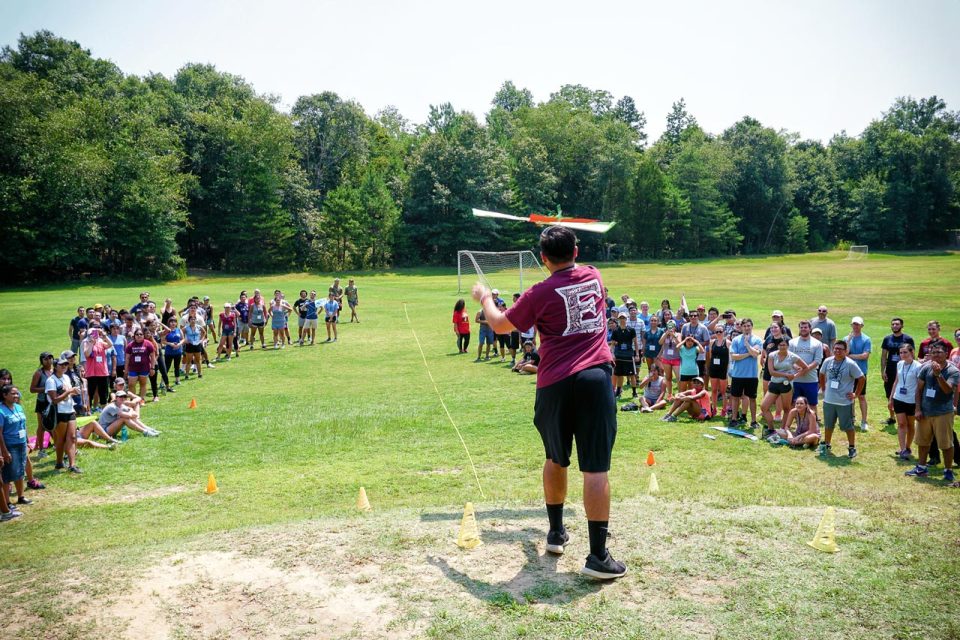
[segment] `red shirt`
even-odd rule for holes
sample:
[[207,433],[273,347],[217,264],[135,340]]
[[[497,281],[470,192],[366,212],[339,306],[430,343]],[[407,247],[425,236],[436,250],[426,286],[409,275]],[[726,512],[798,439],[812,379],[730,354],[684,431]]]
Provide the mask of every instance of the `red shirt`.
[[453,313],[453,320],[452,320],[456,327],[456,331],[460,334],[470,334],[470,328],[469,317],[466,311],[456,312]]
[[105,377],[109,373],[106,354],[107,348],[99,339],[92,346],[90,356],[86,358],[84,365],[85,373],[87,377]]
[[541,359],[537,375],[537,388],[546,387],[587,368],[611,362],[612,357],[606,342],[606,323],[603,287],[599,271],[594,266],[577,266],[554,272],[550,277],[527,290],[513,306],[506,311],[506,318],[516,327],[536,327],[541,337],[539,352]]
[[954,348],[951,342],[941,336],[937,338],[927,338],[921,342],[917,355],[918,359],[922,359],[926,358],[929,349],[933,343],[939,343],[943,345],[948,355],[952,350]]

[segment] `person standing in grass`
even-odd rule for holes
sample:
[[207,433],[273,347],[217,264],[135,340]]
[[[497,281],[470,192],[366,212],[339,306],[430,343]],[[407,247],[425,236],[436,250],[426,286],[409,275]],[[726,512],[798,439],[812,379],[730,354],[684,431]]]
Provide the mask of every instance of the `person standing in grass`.
[[183,354],[183,350],[186,340],[181,329],[178,326],[178,321],[175,314],[168,319],[168,330],[161,340],[164,348],[164,358],[167,371],[174,373],[174,385],[180,385],[181,363]]
[[275,291],[274,299],[270,302],[271,328],[273,332],[273,349],[283,349],[285,345],[285,338],[284,331],[286,327],[286,314],[292,310],[292,306],[283,299],[282,293],[279,289]]
[[[54,375],[55,361],[53,354],[45,351],[39,355],[40,368],[35,371],[30,386],[30,392],[37,394],[35,405],[35,412],[37,419],[36,443],[34,447],[38,450],[37,459],[42,459],[48,455],[44,447],[46,427],[44,425],[44,417],[48,410],[49,402],[46,392],[46,380]],[[51,436],[55,420],[51,429]]]
[[642,335],[642,342],[643,356],[646,362],[648,369],[648,373],[652,372],[655,366],[660,369],[659,363],[661,348],[660,340],[664,333],[663,329],[659,325],[659,318],[655,314],[649,317],[647,328]]
[[[851,332],[846,338],[849,351],[849,358],[854,360],[866,378],[868,372],[868,361],[871,353],[872,345],[870,337],[862,332],[864,322],[862,317],[854,316],[851,321]],[[869,425],[867,419],[868,403],[866,395],[867,384],[865,380],[858,396],[858,402],[861,415],[861,421],[860,425],[861,431],[865,432],[869,430]]]
[[802,396],[807,399],[807,405],[815,416],[817,411],[819,390],[818,379],[818,371],[824,357],[823,344],[815,337],[811,335],[812,326],[808,320],[801,320],[798,325],[799,335],[788,342],[789,351],[800,357],[802,366],[793,381],[794,398]]
[[828,347],[831,354],[833,351],[833,346],[837,338],[837,331],[835,323],[827,317],[828,313],[828,309],[826,305],[820,304],[817,311],[817,316],[810,320],[811,326],[811,330],[819,328],[821,331],[821,342]]
[[639,350],[639,341],[635,330],[627,326],[627,314],[619,311],[617,319],[617,328],[612,332],[611,339],[615,362],[614,379],[615,395],[618,399],[621,395],[625,379],[632,385],[632,398],[638,397],[638,387],[636,371],[635,355]]
[[452,320],[453,324],[454,332],[457,337],[457,342],[458,352],[462,354],[467,352],[470,339],[470,328],[469,317],[465,309],[465,299],[459,299],[455,304]]
[[[332,286],[329,291],[327,300],[323,305],[325,313],[325,321],[327,336],[326,342],[336,342],[338,337],[337,332],[337,317],[340,309],[340,305],[334,292]],[[338,285],[339,280],[335,280],[335,285]]]
[[487,320],[483,309],[481,308],[476,315],[475,320],[478,325],[478,354],[476,360],[478,363],[481,359],[481,355],[483,352],[484,345],[486,345],[486,350],[485,359],[490,360],[490,350],[495,341],[495,334],[493,330],[490,326]]
[[267,312],[266,305],[259,289],[255,289],[253,298],[249,301],[248,305],[250,322],[250,333],[249,340],[250,350],[254,350],[254,343],[259,332],[260,341],[262,349],[266,349],[264,334]]
[[[708,372],[711,380],[710,388],[712,409],[715,415],[727,415],[727,377],[729,366],[729,355],[730,343],[727,339],[723,326],[718,321],[712,330],[713,338],[708,344],[707,351]],[[718,412],[718,402],[721,408]]]
[[305,313],[303,335],[303,344],[308,339],[310,345],[314,345],[318,321],[318,309],[317,292],[311,289],[308,299],[302,306]]
[[928,347],[928,359],[919,370],[915,399],[916,415],[918,421],[915,440],[918,446],[918,465],[906,473],[907,476],[924,477],[928,475],[927,458],[935,435],[941,451],[944,467],[943,480],[952,484],[955,480],[953,469],[955,432],[953,426],[955,412],[954,399],[960,380],[960,370],[947,360],[947,350],[939,343]]
[[[230,361],[237,328],[237,315],[230,302],[224,302],[224,311],[219,314],[218,323],[221,337],[216,356],[218,360],[221,353],[225,354],[226,361]],[[235,357],[240,357],[238,352]]]
[[914,345],[904,342],[899,347],[899,356],[892,382],[892,389],[888,404],[888,410],[894,414],[897,419],[899,448],[897,455],[902,460],[910,460],[912,452],[910,448],[915,436],[916,392],[918,376],[921,365],[914,357]]
[[68,336],[71,341],[70,351],[78,352],[80,349],[80,344],[85,335],[88,325],[85,307],[77,307],[77,315],[71,319],[68,331]]
[[4,464],[0,472],[2,476],[2,492],[9,496],[8,487],[10,483],[14,484],[18,498],[16,504],[24,505],[33,502],[24,496],[24,481],[27,465],[27,418],[24,410],[20,403],[21,397],[19,389],[11,384],[4,384],[0,389],[0,451]]
[[307,301],[308,295],[306,290],[300,290],[298,299],[292,304],[293,311],[297,315],[298,331],[298,343],[301,347],[304,342],[304,335],[305,313],[303,306]]
[[517,303],[504,313],[497,309],[490,291],[481,282],[473,286],[472,295],[482,305],[488,322],[497,333],[535,325],[541,337],[540,362],[538,369],[534,422],[541,436],[546,456],[542,477],[550,527],[545,548],[552,553],[562,553],[570,538],[563,524],[563,507],[567,493],[567,470],[574,440],[583,480],[584,505],[588,522],[590,552],[581,573],[597,579],[615,579],[627,574],[627,567],[613,558],[606,546],[610,513],[610,489],[608,474],[617,428],[617,412],[612,383],[611,355],[606,343],[604,289],[599,272],[595,267],[577,265],[577,238],[571,229],[551,225],[540,234],[541,258],[551,276],[526,291]]
[[205,337],[205,330],[198,318],[194,315],[189,317],[186,324],[183,328],[184,340],[185,338],[183,363],[185,374],[184,376],[185,380],[189,380],[192,366],[195,365],[198,379],[203,379],[201,355],[203,349],[202,344]]
[[238,300],[234,305],[234,309],[238,315],[238,330],[234,342],[235,351],[239,353],[239,348],[247,344],[249,336],[249,306],[246,291],[244,290],[240,292]]
[[848,458],[853,459],[857,454],[855,439],[854,414],[853,403],[865,385],[865,377],[857,364],[847,357],[847,344],[845,340],[837,340],[833,347],[833,356],[825,360],[820,371],[820,388],[824,395],[823,409],[824,429],[824,439],[820,446],[820,455],[825,456],[831,453],[831,443],[834,430],[838,423],[841,430],[846,433],[848,442]]
[[762,340],[757,336],[753,335],[753,321],[749,318],[745,318],[740,321],[740,328],[741,334],[735,337],[731,343],[730,356],[732,363],[730,369],[731,381],[730,385],[733,409],[733,414],[730,421],[730,427],[744,426],[746,420],[746,405],[749,404],[751,419],[750,427],[754,429],[759,426],[756,419],[756,404],[758,381],[758,358],[762,351]]
[[56,363],[54,374],[47,379],[45,389],[50,403],[55,406],[57,414],[57,422],[54,434],[54,443],[56,454],[56,460],[55,469],[59,470],[64,468],[64,457],[66,457],[68,471],[79,474],[81,470],[75,465],[76,453],[76,406],[73,399],[81,394],[80,387],[73,384],[73,379],[66,373],[69,362],[67,358],[60,358]]
[[904,323],[902,318],[894,317],[890,323],[892,333],[884,337],[881,346],[881,361],[880,370],[884,385],[885,397],[887,398],[889,415],[887,425],[898,424],[890,401],[893,392],[898,363],[900,359],[900,347],[904,344],[909,344],[915,347],[915,343],[912,337],[902,331]]
[[355,279],[349,278],[347,287],[344,289],[344,293],[351,311],[351,317],[350,321],[352,324],[355,320],[358,324],[360,321],[356,311],[356,309],[359,304],[358,289],[355,284]]

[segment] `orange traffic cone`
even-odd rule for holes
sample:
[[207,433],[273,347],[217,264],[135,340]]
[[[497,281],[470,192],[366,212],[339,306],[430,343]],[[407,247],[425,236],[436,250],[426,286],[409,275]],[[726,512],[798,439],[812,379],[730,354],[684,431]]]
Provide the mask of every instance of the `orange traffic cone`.
[[196,409],[197,407],[197,403],[195,399],[196,398],[192,399],[191,400],[188,406],[189,409]]
[[218,492],[218,488],[216,480],[212,472],[208,474],[208,479],[207,486],[205,492],[208,495],[213,494]]
[[654,451],[650,450],[647,457],[646,463],[649,467],[655,465]]

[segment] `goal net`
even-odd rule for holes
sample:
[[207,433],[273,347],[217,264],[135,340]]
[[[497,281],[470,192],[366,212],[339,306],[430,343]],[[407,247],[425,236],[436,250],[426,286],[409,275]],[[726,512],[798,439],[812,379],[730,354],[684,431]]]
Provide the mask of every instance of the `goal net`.
[[483,252],[479,251],[459,250],[458,255],[458,293],[467,292],[478,279],[490,288],[498,288],[504,297],[516,292],[522,292],[525,288],[542,280],[548,275],[532,251]]
[[868,245],[851,245],[849,248],[848,254],[846,258],[848,260],[862,259],[867,257],[868,253]]

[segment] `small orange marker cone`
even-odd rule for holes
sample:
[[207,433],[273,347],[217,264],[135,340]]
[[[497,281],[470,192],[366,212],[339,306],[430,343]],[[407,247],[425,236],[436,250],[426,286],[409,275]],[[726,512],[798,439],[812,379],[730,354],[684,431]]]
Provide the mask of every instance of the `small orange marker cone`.
[[196,409],[197,407],[197,403],[195,397],[193,400],[192,398],[188,406],[189,409]]
[[647,457],[646,462],[647,466],[654,466],[655,464],[654,451],[650,450]]
[[208,476],[207,486],[205,492],[208,495],[213,494],[218,492],[218,488],[216,480],[212,471]]
[[360,487],[357,500],[357,508],[362,511],[367,511],[371,510],[371,506],[368,500],[364,487]]

